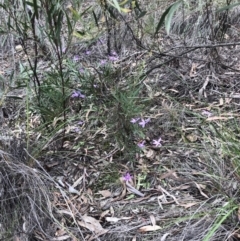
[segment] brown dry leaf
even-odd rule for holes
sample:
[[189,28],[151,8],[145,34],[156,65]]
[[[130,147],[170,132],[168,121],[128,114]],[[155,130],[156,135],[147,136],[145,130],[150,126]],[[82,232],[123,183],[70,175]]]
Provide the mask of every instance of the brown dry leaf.
[[223,106],[225,104],[229,104],[230,103],[232,99],[230,98],[223,98],[225,99],[221,98],[219,100],[219,105],[217,106]]
[[105,217],[106,221],[110,222],[114,222],[115,223],[119,221],[120,220],[122,220],[116,217],[106,217],[106,219]]
[[153,226],[157,225],[156,224],[156,220],[154,216],[152,215],[150,215],[150,219]]
[[111,197],[112,195],[112,193],[108,190],[103,190],[98,192],[104,197],[107,198],[107,197]]
[[61,241],[69,239],[71,237],[68,235],[63,235],[65,236],[56,237],[58,238],[53,238],[52,241]]
[[59,229],[61,230],[57,230],[55,234],[55,236],[58,236],[56,237],[64,235],[66,232],[66,230],[64,229]]
[[133,217],[121,217],[119,218],[115,217],[106,217],[106,219],[105,217],[106,221],[111,222],[118,222],[120,220],[128,220],[132,218]]
[[223,106],[224,105],[224,101],[223,98],[220,98],[219,101],[219,106]]
[[175,93],[179,93],[179,91],[174,89],[168,89],[168,91],[171,91]]
[[82,215],[82,220],[84,221],[78,221],[78,223],[79,225],[88,229],[93,232],[98,233],[99,233],[105,230],[106,229],[103,229],[100,223],[99,222],[99,221],[92,217],[84,215],[83,217]]
[[169,177],[173,176],[177,178],[177,174],[176,174],[175,170],[169,170],[168,172],[161,175],[158,179],[160,180],[165,179]]
[[145,226],[144,226],[140,228],[139,229],[140,232],[144,232],[155,231],[161,229],[161,227],[157,225],[153,226],[149,225]]
[[188,185],[181,185],[181,186],[173,188],[172,190],[185,190],[190,188],[192,186]]
[[168,235],[169,237],[170,233],[167,233],[165,234],[161,237],[160,241],[165,241]]
[[210,117],[206,119],[206,121],[210,121],[221,120],[228,120],[233,118],[235,117],[230,117],[216,116],[212,116],[214,117]]
[[187,209],[188,208],[193,206],[199,203],[195,202],[191,202],[193,203],[185,203],[187,204],[180,203],[179,206],[181,206]]
[[110,210],[108,208],[106,211],[102,212],[100,216],[100,220],[106,216],[108,213],[109,215]]
[[61,214],[70,215],[68,216],[74,217],[74,214],[71,212],[67,210],[57,210],[57,213]]

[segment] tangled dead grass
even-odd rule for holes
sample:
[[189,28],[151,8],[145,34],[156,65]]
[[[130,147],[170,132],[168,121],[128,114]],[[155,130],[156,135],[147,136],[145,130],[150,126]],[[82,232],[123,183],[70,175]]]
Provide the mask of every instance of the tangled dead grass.
[[1,214],[0,218],[1,234],[1,240],[10,240],[13,238],[20,240],[30,240],[37,231],[45,233],[52,221],[53,216],[51,202],[52,195],[50,191],[50,187],[45,176],[39,171],[26,165],[22,161],[3,151],[0,151],[0,184],[1,188],[0,197],[1,200],[0,205]]

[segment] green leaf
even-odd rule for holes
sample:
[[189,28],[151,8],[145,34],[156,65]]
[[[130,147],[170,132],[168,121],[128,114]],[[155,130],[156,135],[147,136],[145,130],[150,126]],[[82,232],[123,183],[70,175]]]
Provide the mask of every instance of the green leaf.
[[148,12],[147,11],[144,11],[140,12],[140,13],[137,17],[137,19],[139,19],[143,17],[144,16],[146,16],[144,15]]
[[73,31],[73,27],[70,19],[67,13],[65,12],[64,12],[66,17],[68,29],[68,38],[70,39],[71,34],[72,36]]
[[237,3],[229,5],[227,5],[217,10],[216,12],[219,12],[231,9],[239,5],[240,5],[240,2]]
[[121,11],[121,9],[119,4],[117,0],[112,0],[108,2],[115,7],[120,13]]
[[94,11],[95,10],[92,11],[95,22],[96,26],[99,27],[98,20],[98,19]]
[[171,25],[171,22],[173,15],[180,5],[181,5],[182,1],[182,0],[179,1],[173,4],[169,11],[169,12],[166,17],[165,20],[165,26],[167,33],[168,34],[169,34]]
[[33,0],[33,5],[35,16],[36,14],[36,19],[39,19],[38,8],[39,8],[37,4],[37,0]]
[[166,10],[162,15],[160,19],[156,28],[155,35],[157,34],[160,29],[163,25],[164,21],[165,23],[165,27],[168,35],[170,31],[171,21],[174,13],[178,8],[182,2],[182,0],[180,0],[174,3],[169,7]]

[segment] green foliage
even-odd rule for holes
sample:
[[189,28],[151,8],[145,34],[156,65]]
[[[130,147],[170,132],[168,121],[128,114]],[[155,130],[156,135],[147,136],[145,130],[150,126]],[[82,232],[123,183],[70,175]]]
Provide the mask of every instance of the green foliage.
[[140,115],[143,111],[144,107],[140,98],[139,93],[142,86],[137,86],[129,81],[128,87],[124,89],[120,88],[116,88],[112,93],[113,98],[111,104],[112,107],[114,107],[113,115],[111,119],[116,139],[120,145],[120,146],[131,149],[133,143],[134,137],[139,136],[143,136],[139,128],[131,124],[130,119]]
[[238,209],[238,206],[232,203],[234,202],[230,201],[222,207],[219,212],[218,216],[215,221],[211,228],[204,238],[203,241],[207,241],[211,240],[211,237],[215,234],[217,230],[229,216],[231,216],[234,211]]
[[179,7],[182,3],[184,1],[180,0],[174,3],[169,7],[168,7],[162,15],[158,23],[156,28],[155,35],[159,32],[160,29],[163,25],[165,22],[165,27],[168,35],[170,31],[171,23],[172,19],[175,12]]
[[[68,48],[71,44],[74,30],[77,21],[81,19],[82,15],[79,9],[81,1],[73,1],[71,10],[64,8],[65,0],[46,1],[42,0],[35,0],[29,1],[23,0],[17,12],[15,6],[11,6],[9,1],[5,1],[0,7],[5,10],[6,14],[9,16],[7,26],[8,30],[18,36],[24,52],[28,59],[28,65],[20,66],[21,72],[19,76],[19,81],[24,83],[29,82],[26,86],[33,87],[35,98],[31,98],[34,113],[40,113],[42,119],[46,126],[53,123],[54,119],[62,117],[64,123],[66,122],[67,110],[67,105],[71,80],[69,74],[65,69],[65,54]],[[40,58],[46,56],[50,62],[51,66],[48,70],[43,73],[39,66]]]

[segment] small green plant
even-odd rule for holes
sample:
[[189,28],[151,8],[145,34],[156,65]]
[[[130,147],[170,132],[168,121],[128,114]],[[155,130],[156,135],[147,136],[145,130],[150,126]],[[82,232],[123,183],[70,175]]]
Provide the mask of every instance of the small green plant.
[[234,202],[230,201],[224,205],[219,211],[218,216],[215,221],[213,225],[210,229],[208,233],[205,236],[203,240],[203,241],[207,241],[211,240],[211,238],[222,224],[231,216],[234,211],[238,209],[238,206],[232,203]]
[[[73,1],[70,8],[65,8],[65,0],[44,1],[46,0],[34,0],[30,1],[22,0],[19,6],[11,6],[10,1],[5,1],[0,5],[1,9],[5,11],[9,18],[8,24],[6,26],[7,31],[15,34],[18,38],[23,51],[27,57],[27,64],[22,65],[22,69],[21,74],[26,76],[20,76],[21,78],[28,79],[29,83],[27,86],[33,89],[34,96],[31,100],[33,105],[34,113],[40,114],[43,122],[48,129],[55,118],[61,118],[66,124],[68,107],[68,100],[70,93],[71,74],[66,70],[65,57],[68,49],[71,44],[76,23],[81,18],[84,13],[80,12],[81,1]],[[50,67],[43,71],[38,64],[43,57],[48,62]],[[63,125],[63,138],[66,130]],[[19,9],[16,12],[16,7]]]

